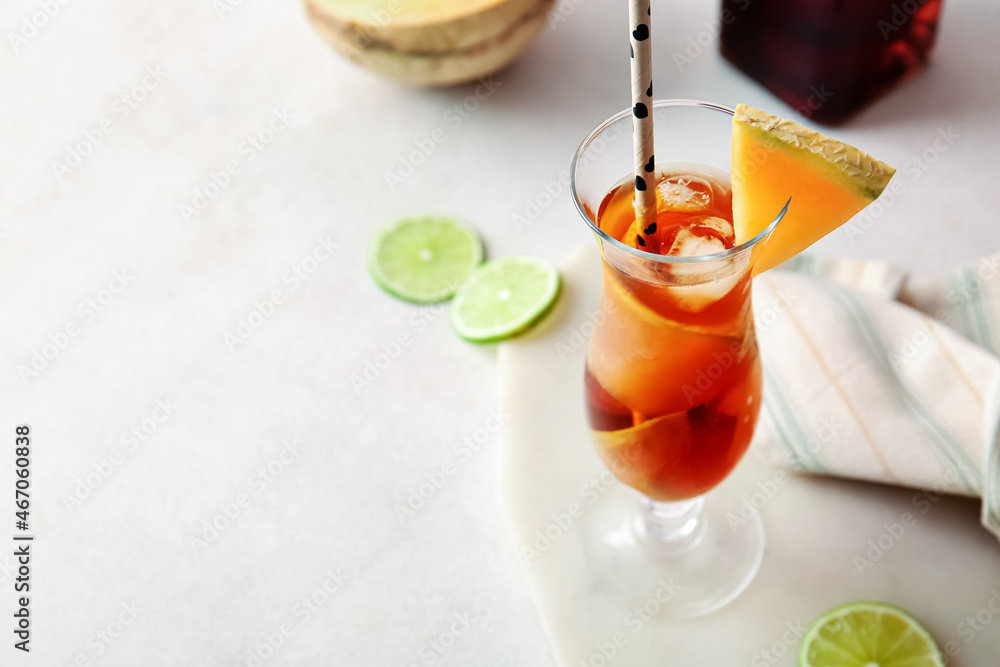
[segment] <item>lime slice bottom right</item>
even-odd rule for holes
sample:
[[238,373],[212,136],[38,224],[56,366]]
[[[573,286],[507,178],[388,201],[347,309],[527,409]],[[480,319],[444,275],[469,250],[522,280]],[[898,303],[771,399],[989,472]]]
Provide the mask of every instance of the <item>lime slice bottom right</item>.
[[944,667],[942,656],[930,634],[911,616],[901,609],[884,603],[864,601],[850,603],[831,610],[815,621],[804,637],[800,653],[800,667]]

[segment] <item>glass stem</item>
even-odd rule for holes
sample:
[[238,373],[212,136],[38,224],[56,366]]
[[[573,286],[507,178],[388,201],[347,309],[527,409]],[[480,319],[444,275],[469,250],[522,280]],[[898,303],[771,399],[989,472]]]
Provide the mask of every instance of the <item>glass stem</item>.
[[700,539],[702,523],[700,517],[704,504],[704,496],[682,501],[672,502],[655,501],[640,494],[640,517],[635,528],[640,536],[653,543],[678,547],[688,546],[693,547]]

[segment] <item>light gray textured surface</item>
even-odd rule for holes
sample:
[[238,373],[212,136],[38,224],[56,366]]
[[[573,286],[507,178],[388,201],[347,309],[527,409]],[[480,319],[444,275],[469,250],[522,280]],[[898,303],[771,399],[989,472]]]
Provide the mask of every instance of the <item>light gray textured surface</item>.
[[[570,248],[589,241],[564,189],[546,206],[546,184],[557,182],[579,140],[599,121],[628,104],[624,8],[593,0],[563,0],[566,21],[554,24],[516,65],[494,77],[500,85],[464,120],[448,112],[477,89],[415,90],[377,79],[338,59],[311,31],[298,4],[245,0],[220,19],[211,0],[146,5],[115,0],[67,3],[15,52],[10,37],[43,3],[18,0],[0,8],[4,44],[0,58],[0,259],[3,434],[24,421],[34,428],[35,650],[28,658],[0,646],[3,664],[242,665],[285,623],[294,631],[265,665],[488,665],[549,666],[552,661],[517,568],[497,503],[497,437],[467,458],[465,444],[497,409],[495,350],[468,346],[451,335],[443,310],[418,310],[381,295],[365,274],[362,252],[372,227],[399,214],[428,209],[452,212],[474,221],[493,256],[527,251],[559,262]],[[908,191],[862,237],[834,234],[820,251],[888,259],[911,269],[940,269],[1000,247],[995,202],[998,91],[1000,14],[990,2],[949,1],[934,67],[837,134],[898,166],[931,146],[939,129],[951,126],[961,138],[920,178],[900,170]],[[747,102],[787,115],[789,110],[727,66],[711,48],[679,73],[670,54],[698,36],[717,10],[714,3],[676,3],[656,22],[656,96]],[[401,522],[395,507],[449,459],[457,468],[416,514]],[[224,338],[277,288],[285,298],[245,342],[230,349]],[[431,136],[446,137],[406,181],[390,192],[384,174]],[[240,170],[199,215],[185,218],[179,209],[233,160]],[[106,119],[112,129],[80,164],[58,178],[53,165]],[[250,504],[206,548],[195,551],[191,540],[243,493]],[[339,568],[350,579],[309,617],[294,606]],[[177,404],[173,414],[133,448],[121,435],[152,415],[160,398]],[[248,135],[268,125],[276,108],[295,116],[260,152],[240,148]],[[78,333],[26,381],[18,371],[68,326]],[[119,99],[159,66],[166,76],[125,116]],[[339,247],[304,280],[287,277],[327,237]],[[81,504],[67,508],[67,496],[114,455],[110,473]],[[271,482],[254,477],[293,439],[302,449]],[[142,610],[109,646],[96,633],[114,628],[123,603]],[[0,613],[11,612],[11,558],[0,558]],[[442,655],[427,646],[454,627],[460,633]],[[519,229],[512,216],[529,214],[527,199],[543,204],[536,219]],[[384,365],[370,385],[351,385],[370,363]],[[119,293],[103,292],[118,269],[132,277]],[[404,333],[407,344],[386,364],[381,356]],[[10,503],[4,499],[0,539],[7,540]],[[9,481],[12,460],[2,455],[0,477]]]

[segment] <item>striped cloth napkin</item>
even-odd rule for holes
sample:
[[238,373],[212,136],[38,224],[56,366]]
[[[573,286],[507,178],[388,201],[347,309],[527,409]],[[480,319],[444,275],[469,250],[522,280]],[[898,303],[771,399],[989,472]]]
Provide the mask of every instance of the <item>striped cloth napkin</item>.
[[755,310],[763,357],[765,398],[754,446],[777,464],[803,471],[862,479],[946,493],[982,497],[982,524],[1000,538],[1000,357],[1000,253],[944,274],[924,278],[910,277],[886,263],[801,256],[754,280]]

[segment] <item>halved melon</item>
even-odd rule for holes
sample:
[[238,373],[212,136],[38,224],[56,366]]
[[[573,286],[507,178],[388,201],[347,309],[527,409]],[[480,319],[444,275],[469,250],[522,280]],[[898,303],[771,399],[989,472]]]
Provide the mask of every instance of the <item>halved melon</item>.
[[793,257],[853,217],[882,193],[895,171],[892,167],[851,146],[835,140],[793,122],[741,104],[736,108],[732,130],[732,181],[734,226],[737,244],[750,240],[766,228],[791,196],[788,212],[767,241],[759,248],[752,273],[756,275]]
[[555,0],[304,0],[308,17],[319,34],[348,59],[388,77],[408,83],[423,85],[446,85],[470,81],[498,70],[511,61],[531,43],[545,24]]

